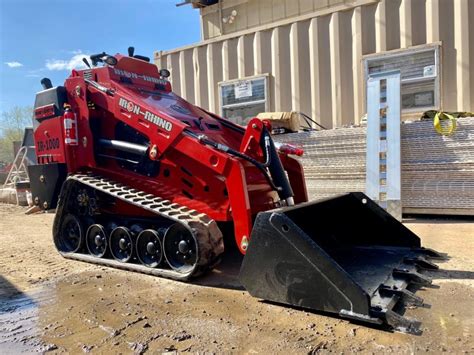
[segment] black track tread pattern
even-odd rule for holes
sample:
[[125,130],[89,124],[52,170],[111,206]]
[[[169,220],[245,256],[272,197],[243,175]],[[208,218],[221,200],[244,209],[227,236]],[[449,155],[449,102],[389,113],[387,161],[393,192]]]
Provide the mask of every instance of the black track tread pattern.
[[63,257],[121,269],[183,281],[199,276],[215,266],[224,250],[223,236],[215,221],[211,219],[205,214],[162,198],[127,186],[109,179],[93,174],[76,174],[68,177],[63,186],[61,192],[53,227],[53,237],[55,244],[62,219],[68,212],[65,207],[68,202],[68,198],[73,187],[79,184],[96,190],[163,217],[167,218],[184,226],[191,232],[198,244],[198,261],[193,269],[186,273],[177,272],[171,269],[150,268],[144,265],[128,263],[121,263],[112,259],[99,258],[88,254],[76,253],[65,253],[57,250]]

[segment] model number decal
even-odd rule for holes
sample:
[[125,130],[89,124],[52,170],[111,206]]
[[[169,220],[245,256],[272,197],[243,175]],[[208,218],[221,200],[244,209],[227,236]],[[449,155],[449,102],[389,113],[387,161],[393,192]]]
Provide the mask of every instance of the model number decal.
[[169,132],[173,129],[173,124],[170,122],[148,111],[144,110],[138,105],[134,103],[123,98],[119,98],[119,106],[134,114],[143,116],[143,118],[151,122],[165,130]]
[[50,150],[57,149],[60,147],[60,143],[59,138],[50,138],[52,139],[47,139],[43,141],[38,141],[37,146],[38,144],[38,152],[46,151]]
[[132,79],[141,79],[145,81],[157,84],[166,85],[167,81],[162,79],[159,79],[154,77],[136,73],[130,72],[120,69],[118,69],[114,68],[114,73],[117,75],[125,77]]

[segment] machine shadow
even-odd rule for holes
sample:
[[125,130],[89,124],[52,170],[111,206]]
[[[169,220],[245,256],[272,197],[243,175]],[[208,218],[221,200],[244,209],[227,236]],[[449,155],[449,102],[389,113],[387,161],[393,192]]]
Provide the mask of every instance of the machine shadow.
[[469,222],[474,222],[474,216],[446,215],[448,216],[436,215],[424,215],[421,217],[418,215],[404,215],[403,223],[416,224],[424,224],[428,223],[433,224],[461,224]]
[[[311,314],[326,317],[329,319],[337,319],[342,320],[350,324],[362,326],[365,328],[369,328],[373,329],[392,333],[396,332],[394,329],[384,324],[374,324],[366,322],[359,321],[354,319],[350,319],[339,316],[331,312],[313,310],[301,307],[284,304],[281,304],[276,302],[264,300],[260,300],[261,303],[287,308],[299,311],[303,311]],[[412,335],[421,335],[422,333],[416,334]]]
[[[223,256],[222,261],[213,271],[197,280],[193,282],[195,284],[207,287],[213,287],[238,290],[245,290],[239,281],[239,272],[243,257],[235,248],[228,248]],[[434,282],[433,284],[424,286],[413,284],[407,289],[415,293],[423,289],[436,288],[441,288],[436,284],[436,280],[445,279],[474,279],[474,272],[457,270],[438,269],[430,271],[426,270],[422,273],[431,278]],[[279,303],[265,300],[259,300],[259,302],[279,306],[287,307],[294,310],[303,311],[316,315],[326,316],[332,318],[336,315],[332,313],[307,309],[302,307],[287,305],[283,305]],[[380,325],[367,323],[336,316],[336,318],[347,321],[349,324],[359,325],[381,331],[388,332],[397,332],[390,327],[383,324]],[[402,301],[394,307],[394,311],[403,316],[410,307],[405,306]],[[450,258],[446,255],[441,259],[436,260],[435,264],[444,263]],[[425,302],[420,308],[430,309],[431,305]],[[412,333],[412,335],[419,336],[423,334],[423,329],[419,328],[418,333]]]
[[438,270],[430,272],[426,274],[434,280],[441,279],[447,279],[460,280],[464,279],[466,280],[470,280],[474,279],[474,272],[470,271],[440,269]]
[[[226,244],[226,250],[221,258],[221,262],[210,272],[192,281],[194,284],[207,287],[211,287],[240,290],[245,290],[239,280],[239,274],[241,265],[244,257],[235,247]],[[440,279],[474,279],[474,272],[470,271],[454,270],[441,269],[431,271],[425,270],[423,273],[434,281]],[[447,255],[443,255],[443,258],[438,259],[434,262],[437,264],[442,264],[446,262],[451,258]],[[440,288],[435,284],[423,287],[432,288]]]
[[244,289],[239,280],[239,272],[243,257],[235,247],[228,247],[221,258],[221,262],[210,272],[193,281],[194,284],[202,286],[220,288],[239,290],[244,290]]
[[0,275],[0,315],[2,315],[15,312],[19,310],[25,309],[36,306],[36,302],[31,298],[21,291],[14,285],[4,277],[5,276]]

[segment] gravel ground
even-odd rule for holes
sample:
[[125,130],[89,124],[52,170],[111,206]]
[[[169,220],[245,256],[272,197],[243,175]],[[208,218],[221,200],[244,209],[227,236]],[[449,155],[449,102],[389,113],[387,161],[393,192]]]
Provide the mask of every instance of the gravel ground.
[[418,293],[432,308],[408,309],[406,315],[422,321],[423,335],[417,336],[389,332],[352,323],[345,320],[262,302],[252,297],[241,288],[237,280],[240,257],[233,254],[213,272],[192,284],[188,284],[66,260],[56,253],[51,240],[52,214],[25,215],[23,208],[0,203],[0,353],[4,354],[36,351],[59,353],[105,352],[124,353],[200,352],[271,353],[348,353],[359,351],[366,353],[408,353],[435,352],[474,353],[473,329],[474,320],[474,223],[469,221],[413,219],[404,223],[422,238],[423,245],[449,254],[450,260],[440,265],[442,271],[431,274],[437,287],[421,289]]

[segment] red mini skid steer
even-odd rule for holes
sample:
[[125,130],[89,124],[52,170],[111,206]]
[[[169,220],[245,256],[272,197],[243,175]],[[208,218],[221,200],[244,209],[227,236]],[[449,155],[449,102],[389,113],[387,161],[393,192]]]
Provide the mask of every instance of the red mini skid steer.
[[419,323],[398,313],[399,305],[420,305],[424,302],[408,289],[413,285],[428,285],[432,281],[419,271],[438,268],[429,260],[442,256],[432,250],[421,248],[419,238],[362,193],[351,193],[330,199],[308,202],[302,166],[292,155],[299,152],[290,145],[280,145],[273,142],[268,124],[253,118],[245,128],[189,103],[172,92],[167,69],[160,70],[145,57],[134,54],[130,46],[128,56],[102,53],[91,56],[90,69],[72,71],[64,86],[53,87],[48,79],[42,79],[43,89],[36,96],[34,119],[37,162],[29,171],[35,203],[45,209],[57,208],[53,229],[54,243],[63,257],[185,281],[202,274],[217,264],[224,254],[223,230],[232,231],[237,247],[244,256],[239,279],[251,295],[266,300],[312,310],[334,313],[342,317],[375,324],[383,324],[402,331],[417,333]]

